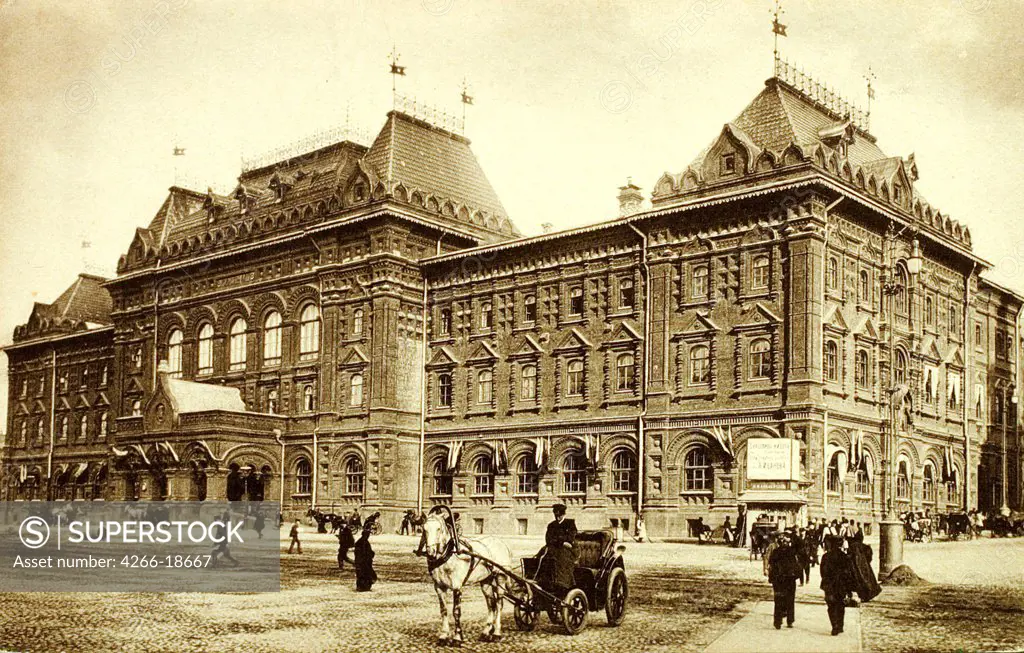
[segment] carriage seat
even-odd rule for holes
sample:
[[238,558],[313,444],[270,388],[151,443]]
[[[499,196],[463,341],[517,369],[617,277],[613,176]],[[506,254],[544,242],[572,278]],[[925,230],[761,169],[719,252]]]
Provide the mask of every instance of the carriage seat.
[[612,542],[613,534],[609,531],[603,530],[599,531],[581,531],[576,534],[575,545],[577,556],[577,566],[596,568],[600,567],[604,553]]

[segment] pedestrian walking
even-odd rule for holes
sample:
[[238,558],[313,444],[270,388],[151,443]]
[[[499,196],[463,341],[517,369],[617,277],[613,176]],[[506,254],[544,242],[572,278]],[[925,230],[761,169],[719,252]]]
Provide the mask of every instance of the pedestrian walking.
[[853,567],[847,555],[842,551],[839,539],[831,536],[826,539],[826,553],[822,556],[820,568],[821,578],[821,589],[824,590],[828,614],[832,629],[831,633],[834,637],[844,631],[845,609],[845,601],[847,594],[853,589]]
[[302,554],[302,546],[299,538],[300,532],[300,519],[295,519],[289,534],[291,540],[288,552],[290,554],[297,548],[297,553]]
[[412,528],[413,513],[411,510],[407,510],[403,516],[399,533],[401,535],[407,535],[411,534]]
[[339,545],[337,556],[338,565],[340,570],[344,570],[344,564],[346,561],[353,562],[348,559],[348,552],[355,544],[354,537],[347,521],[343,520],[337,534]]
[[254,529],[257,533],[258,539],[262,539],[263,531],[265,528],[265,517],[261,511],[257,511],[254,522]]
[[649,538],[648,537],[644,518],[641,513],[638,517],[636,522],[634,539],[640,543],[647,542]]
[[212,525],[212,529],[211,538],[214,543],[211,559],[211,566],[217,566],[221,558],[228,560],[233,563],[233,566],[238,566],[238,561],[231,556],[229,548],[227,525],[230,524],[230,515],[226,511],[221,518],[215,520]]
[[356,591],[371,591],[373,584],[377,581],[377,576],[373,567],[374,552],[369,539],[372,521],[368,520],[362,530],[360,539],[355,544],[355,558],[354,563],[356,574]]
[[774,594],[774,617],[773,624],[776,629],[780,629],[784,618],[788,627],[792,629],[795,619],[795,602],[796,582],[802,575],[790,534],[784,531],[778,538],[778,545],[769,557],[768,570],[769,581],[772,585]]

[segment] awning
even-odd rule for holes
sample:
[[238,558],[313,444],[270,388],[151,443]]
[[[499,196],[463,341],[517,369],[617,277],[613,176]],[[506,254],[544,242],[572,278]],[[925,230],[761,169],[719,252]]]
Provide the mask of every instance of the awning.
[[746,491],[740,494],[737,500],[741,503],[769,504],[773,503],[796,504],[802,505],[807,503],[806,498],[791,490],[757,489]]

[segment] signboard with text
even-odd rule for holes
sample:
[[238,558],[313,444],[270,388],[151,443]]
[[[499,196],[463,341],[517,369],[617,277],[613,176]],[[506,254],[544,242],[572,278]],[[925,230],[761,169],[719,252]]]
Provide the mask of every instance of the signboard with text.
[[747,478],[751,480],[800,480],[800,441],[786,438],[755,438],[747,441]]

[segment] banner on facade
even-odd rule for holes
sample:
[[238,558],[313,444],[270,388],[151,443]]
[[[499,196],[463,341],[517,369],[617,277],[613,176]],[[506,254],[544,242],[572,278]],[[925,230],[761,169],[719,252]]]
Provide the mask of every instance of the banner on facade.
[[786,438],[752,438],[747,441],[747,478],[751,480],[800,480],[800,441]]
[[268,502],[95,502],[5,502],[0,510],[0,592],[264,592],[280,590],[281,531],[278,525],[280,503]]

